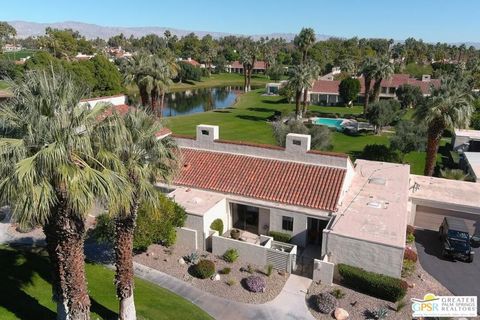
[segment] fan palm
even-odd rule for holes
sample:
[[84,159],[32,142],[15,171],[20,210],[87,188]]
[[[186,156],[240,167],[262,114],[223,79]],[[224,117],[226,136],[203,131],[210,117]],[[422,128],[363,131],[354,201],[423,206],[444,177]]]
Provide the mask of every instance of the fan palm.
[[151,60],[149,55],[143,52],[140,52],[132,57],[132,59],[128,59],[126,63],[125,70],[125,75],[124,80],[126,84],[133,84],[137,85],[140,94],[141,102],[142,106],[148,106],[151,100],[150,98],[150,94],[153,87],[153,79],[151,75]]
[[307,111],[308,101],[308,91],[313,87],[314,83],[317,79],[320,72],[320,68],[317,63],[311,60],[308,60],[304,67],[307,69],[308,73],[309,71],[310,80],[308,84],[304,89],[303,98],[303,106],[302,115],[305,116]]
[[388,59],[389,58],[384,57],[376,60],[378,61],[374,64],[375,68],[373,74],[374,80],[375,80],[373,88],[373,92],[374,102],[378,102],[379,100],[380,91],[381,87],[381,83],[383,79],[387,79],[391,77],[392,76],[394,72],[394,68],[392,64]]
[[302,52],[302,63],[305,63],[307,59],[308,50],[312,47],[316,40],[315,33],[315,31],[311,28],[302,28],[302,29],[298,35],[294,38],[294,43],[297,48]]
[[124,165],[129,182],[132,186],[132,192],[129,198],[131,206],[128,211],[123,207],[116,213],[115,224],[115,261],[116,269],[115,282],[119,301],[120,319],[136,319],[133,295],[133,238],[139,204],[141,203],[155,207],[158,206],[158,194],[153,184],[159,179],[167,181],[172,177],[178,167],[178,150],[173,140],[169,137],[158,139],[157,134],[162,129],[162,125],[156,118],[141,110],[137,110],[128,113],[124,116],[121,122],[127,133],[127,138],[123,144],[110,144],[110,152],[118,155]]
[[474,111],[472,104],[473,98],[467,80],[462,77],[452,75],[443,78],[439,87],[432,90],[432,95],[416,108],[414,116],[415,120],[419,123],[424,122],[427,126],[427,140],[426,161],[424,174],[428,176],[433,175],[440,140],[445,129],[465,128],[469,125],[471,117]]
[[374,78],[376,68],[377,60],[377,59],[373,57],[367,57],[364,61],[361,67],[360,72],[362,73],[364,80],[365,88],[364,99],[364,107],[363,114],[366,114],[370,100],[370,95],[371,83]]
[[173,83],[172,79],[176,77],[178,73],[178,66],[174,60],[161,58],[157,56],[152,56],[150,59],[151,68],[150,72],[151,86],[148,87],[150,88],[151,106],[152,110],[155,111],[157,107],[157,103],[160,98],[160,117],[163,113],[163,110],[165,93],[168,92],[169,88]]
[[303,90],[307,90],[311,85],[312,77],[310,68],[304,64],[293,67],[291,72],[289,76],[288,86],[295,92],[295,106],[296,104],[295,114],[297,119],[301,118],[301,107],[300,103],[302,96]]
[[[0,120],[2,127],[0,138],[0,186],[0,200],[11,205],[13,217],[20,224],[39,225],[43,227],[47,243],[47,249],[53,269],[52,286],[53,299],[57,304],[57,319],[89,319],[90,300],[88,294],[85,275],[83,246],[85,233],[85,221],[86,213],[98,198],[112,200],[111,204],[121,204],[129,185],[120,175],[104,167],[97,156],[103,149],[102,135],[111,130],[118,130],[113,122],[116,117],[101,120],[101,115],[106,111],[106,106],[98,105],[91,110],[78,105],[85,92],[67,74],[42,71],[31,71],[26,74],[23,83],[12,84],[14,96],[8,103],[0,106]],[[108,158],[109,166],[121,170],[121,162],[113,156]],[[121,134],[107,134],[118,137],[117,144],[121,141]]]

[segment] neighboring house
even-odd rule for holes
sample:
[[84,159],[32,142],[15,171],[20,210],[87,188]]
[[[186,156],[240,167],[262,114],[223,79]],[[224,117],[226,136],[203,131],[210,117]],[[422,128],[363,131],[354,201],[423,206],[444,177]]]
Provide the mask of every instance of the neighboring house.
[[[197,67],[201,68],[202,66],[199,62],[191,58],[184,59],[182,58],[178,58],[177,60],[178,62],[182,62],[187,63],[195,67]],[[203,67],[204,69],[205,65],[203,65]]]
[[476,152],[480,152],[480,130],[459,129],[455,129],[452,139],[451,143],[454,151],[464,152],[465,151]]
[[23,49],[21,45],[7,44],[5,44],[2,48],[3,52],[17,52]]
[[79,52],[74,58],[75,60],[80,61],[89,60],[93,58],[94,56],[95,58],[95,53],[94,55],[90,55],[84,54]]
[[[380,99],[397,99],[396,91],[401,85],[408,84],[419,87],[421,90],[424,96],[430,96],[430,91],[432,86],[437,86],[441,83],[439,79],[431,79],[429,75],[424,75],[421,80],[416,79],[411,77],[407,74],[394,74],[391,78],[382,80],[381,84],[380,95]],[[333,80],[333,76],[326,75],[326,77],[322,77],[314,82],[313,88],[309,91],[309,98],[312,103],[324,105],[334,105],[343,102],[339,94],[339,87],[340,81]],[[365,82],[363,77],[359,77],[361,88],[357,101],[359,102],[363,101],[365,94]],[[372,80],[372,88],[374,82]]]
[[267,83],[265,89],[266,87],[266,94],[271,95],[278,95],[281,88],[285,86],[288,82],[288,80],[281,80],[283,81],[271,83]]
[[[170,186],[163,185],[166,191],[176,202],[185,207],[188,214],[185,226],[178,231],[178,242],[195,250],[208,250],[220,255],[229,247],[237,248],[245,261],[259,265],[271,263],[287,271],[293,270],[301,256],[301,263],[312,270],[314,264],[327,266],[322,270],[329,276],[314,276],[328,283],[333,275],[332,266],[337,263],[347,263],[372,271],[400,277],[405,241],[409,179],[409,166],[405,165],[359,160],[354,165],[347,155],[310,150],[310,135],[288,134],[285,148],[273,146],[239,143],[219,139],[219,126],[198,125],[196,138],[180,136],[174,136],[182,154],[183,164],[180,174]],[[273,241],[269,235],[271,231],[286,233],[292,237],[290,244]],[[221,219],[225,227],[223,236],[217,234],[209,228],[214,219]],[[243,231],[241,241],[229,238],[232,227]],[[277,257],[282,252],[284,258]]]
[[[231,64],[226,66],[226,71],[230,73],[243,73],[244,69],[243,64],[238,61],[233,61]],[[266,69],[266,62],[264,61],[256,61],[252,70],[252,73],[255,74],[261,73],[265,73]]]
[[465,172],[470,175],[471,178],[476,182],[480,182],[480,152],[464,152],[461,154],[460,163],[460,167],[464,169]]
[[107,49],[107,54],[109,54],[112,58],[119,59],[129,58],[133,56],[131,52],[126,51],[121,47],[112,47]]

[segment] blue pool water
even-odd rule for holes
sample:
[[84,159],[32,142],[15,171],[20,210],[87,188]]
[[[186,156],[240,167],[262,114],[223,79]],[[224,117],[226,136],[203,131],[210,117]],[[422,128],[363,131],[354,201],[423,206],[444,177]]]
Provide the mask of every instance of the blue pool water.
[[343,128],[341,124],[344,120],[344,119],[324,118],[318,118],[313,121],[314,124],[323,125],[328,127],[335,128],[340,131],[344,129]]

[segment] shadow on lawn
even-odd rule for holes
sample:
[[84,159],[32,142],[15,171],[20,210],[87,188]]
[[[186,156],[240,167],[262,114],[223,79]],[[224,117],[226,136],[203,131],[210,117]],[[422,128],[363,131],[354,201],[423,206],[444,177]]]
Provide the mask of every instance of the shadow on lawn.
[[240,119],[252,121],[263,121],[263,122],[268,120],[268,118],[266,117],[262,117],[250,115],[236,115],[235,117],[239,118]]
[[[0,248],[0,281],[1,285],[0,296],[0,306],[12,313],[20,319],[30,320],[39,319],[56,319],[56,313],[45,306],[39,303],[36,297],[32,296],[22,289],[28,286],[33,285],[34,277],[37,273],[42,279],[51,284],[51,268],[49,260],[43,248],[26,248],[12,245],[13,251],[5,248]],[[108,320],[119,318],[117,314],[99,303],[91,297],[91,312],[98,314],[103,319]],[[47,295],[51,295],[51,286],[47,287]]]
[[270,113],[274,111],[274,110],[268,108],[256,107],[250,107],[246,109],[250,111],[263,112],[268,112]]
[[10,250],[1,248],[0,251],[0,282],[2,286],[0,297],[0,305],[12,313],[20,319],[55,319],[56,313],[39,303],[39,301],[22,290],[26,286],[33,284],[33,278],[36,273],[45,280],[51,282],[49,259],[32,252],[17,250]]

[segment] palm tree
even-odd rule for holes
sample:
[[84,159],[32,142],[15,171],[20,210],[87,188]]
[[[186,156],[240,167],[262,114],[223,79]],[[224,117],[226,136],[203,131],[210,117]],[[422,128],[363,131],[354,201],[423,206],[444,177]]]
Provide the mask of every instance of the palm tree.
[[[301,63],[306,65],[307,61],[308,50],[312,47],[316,40],[315,35],[315,31],[311,28],[303,28],[300,32],[294,39],[294,43],[297,48],[302,52],[302,59]],[[308,90],[304,90],[303,97],[303,109],[306,110],[307,106]]]
[[394,68],[392,64],[388,59],[389,58],[385,57],[383,58],[377,59],[377,63],[375,64],[375,68],[373,74],[374,80],[375,80],[373,88],[373,92],[374,102],[378,102],[380,93],[381,85],[382,80],[390,78],[393,74],[394,72]]
[[152,80],[151,84],[151,107],[154,112],[157,106],[157,103],[160,97],[160,116],[163,116],[163,111],[165,94],[173,83],[172,79],[176,77],[178,73],[179,68],[174,59],[165,58],[161,58],[157,56],[153,56],[151,59],[151,72],[150,70]]
[[308,90],[308,88],[311,84],[311,70],[304,64],[293,67],[289,76],[288,85],[295,93],[295,101],[296,107],[295,111],[296,119],[301,119],[301,108],[300,103],[302,96],[303,90]]
[[247,92],[248,92],[248,73],[250,61],[250,57],[248,52],[245,50],[241,52],[240,56],[240,60],[239,62],[243,65],[244,85],[244,91]]
[[133,295],[133,238],[136,222],[138,208],[140,203],[146,203],[154,206],[158,205],[158,193],[155,189],[153,183],[160,179],[167,181],[172,177],[178,167],[178,150],[173,140],[168,137],[159,140],[156,135],[162,128],[161,122],[142,110],[136,110],[125,115],[122,122],[128,137],[125,144],[111,145],[111,152],[119,155],[126,169],[127,176],[132,187],[132,193],[129,200],[131,206],[128,211],[120,211],[115,219],[115,260],[116,270],[115,281],[119,303],[119,320],[131,320],[136,319]]
[[312,88],[314,83],[317,79],[320,72],[320,68],[317,63],[311,60],[310,60],[305,64],[305,68],[308,70],[310,78],[308,85],[304,89],[303,102],[303,106],[302,115],[305,116],[307,111],[307,103],[306,99],[308,98],[308,91]]
[[420,123],[424,122],[427,126],[427,140],[426,161],[424,174],[428,176],[432,176],[434,171],[439,144],[440,140],[445,129],[465,128],[469,125],[471,117],[474,111],[472,104],[471,88],[469,88],[468,81],[463,77],[456,75],[451,75],[442,79],[440,86],[432,90],[432,95],[416,108],[414,116],[416,122]]
[[142,106],[147,106],[151,104],[150,94],[153,84],[153,80],[151,76],[151,60],[149,55],[143,52],[140,52],[132,57],[132,59],[128,59],[125,68],[125,74],[124,81],[128,84],[133,84],[137,85],[140,94],[141,102]]
[[376,69],[377,59],[376,59],[372,57],[367,57],[364,61],[363,63],[360,71],[363,75],[365,86],[365,94],[364,107],[363,114],[366,114],[366,110],[367,111],[370,98],[370,93],[371,83],[374,77],[375,71]]
[[306,63],[308,51],[315,42],[316,41],[315,32],[312,28],[302,28],[302,29],[298,35],[294,38],[294,43],[297,48],[302,52],[302,63]]
[[[90,209],[96,199],[110,198],[112,207],[123,203],[122,199],[130,187],[121,176],[104,167],[97,156],[103,149],[101,134],[118,128],[113,121],[115,117],[103,121],[99,120],[105,111],[106,106],[98,105],[91,110],[78,105],[85,92],[67,75],[61,72],[56,74],[52,71],[31,71],[26,74],[23,83],[12,83],[14,96],[8,103],[0,106],[0,120],[3,125],[0,137],[0,200],[11,205],[14,219],[22,225],[42,225],[46,236],[47,248],[52,267],[52,289],[53,299],[57,304],[57,319],[89,319],[90,301],[87,288],[84,266],[84,244],[86,212]],[[114,157],[109,157],[110,165],[119,168],[121,163]],[[116,135],[120,138],[115,143],[120,143],[122,135]]]

